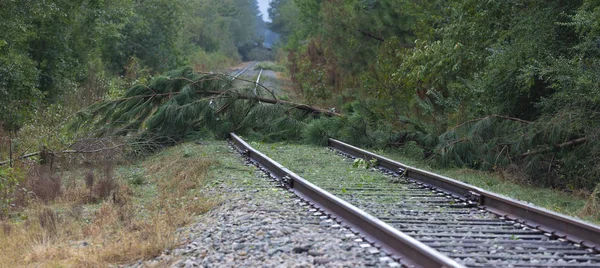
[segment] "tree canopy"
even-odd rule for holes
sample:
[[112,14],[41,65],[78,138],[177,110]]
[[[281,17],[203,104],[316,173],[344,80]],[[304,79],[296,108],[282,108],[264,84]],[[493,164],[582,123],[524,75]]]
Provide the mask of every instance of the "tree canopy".
[[[256,1],[176,0],[61,0],[45,1],[23,0],[19,1],[1,1],[0,6],[0,83],[0,120],[6,130],[16,130],[41,107],[53,104],[65,104],[64,98],[91,99],[80,103],[85,105],[103,97],[110,91],[129,86],[121,81],[121,77],[133,78],[131,82],[135,82],[135,76],[157,74],[186,65],[194,65],[198,70],[207,71],[236,63],[252,48],[260,45],[256,30],[259,13]],[[84,96],[84,92],[95,92],[90,96]]]
[[[344,1],[334,0],[278,0],[271,3],[271,28],[283,34],[291,73],[306,101],[336,107],[347,113],[358,113],[356,123],[364,127],[363,136],[370,136],[368,143],[384,147],[408,148],[416,145],[424,157],[444,164],[492,170],[512,170],[525,171],[533,182],[564,188],[593,188],[600,180],[600,149],[597,136],[600,132],[599,105],[600,94],[599,81],[600,3],[588,0],[524,1],[430,0],[426,1],[390,0],[373,1],[361,0]],[[315,126],[333,136],[344,137],[352,136],[322,124]],[[359,118],[373,120],[362,124]],[[356,100],[357,105],[343,105]]]

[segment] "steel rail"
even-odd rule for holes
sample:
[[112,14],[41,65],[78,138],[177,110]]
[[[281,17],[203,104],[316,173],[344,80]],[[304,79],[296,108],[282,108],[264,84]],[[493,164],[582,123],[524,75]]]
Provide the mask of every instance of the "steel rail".
[[405,265],[421,267],[464,267],[448,257],[385,223],[345,201],[320,188],[294,173],[252,147],[242,139],[234,133],[230,133],[230,138],[237,150],[268,171],[294,193],[315,206],[326,211],[334,218],[364,236],[369,241],[375,244]]
[[257,94],[257,88],[259,84],[260,79],[263,72],[263,69],[261,68],[256,81],[255,84],[255,88],[254,86],[253,92],[256,97]]
[[600,251],[600,226],[595,225],[539,207],[528,204],[503,196],[485,190],[447,177],[413,167],[401,163],[351,145],[334,139],[329,139],[329,147],[353,156],[367,160],[376,159],[379,166],[402,174],[426,186],[433,187],[453,195],[462,197],[466,200],[475,203],[480,207],[500,216],[507,218],[552,235],[592,249],[596,251]]
[[238,73],[234,76],[233,76],[232,80],[234,80],[238,77],[244,73],[251,67],[255,64],[257,63],[254,61],[252,62]]

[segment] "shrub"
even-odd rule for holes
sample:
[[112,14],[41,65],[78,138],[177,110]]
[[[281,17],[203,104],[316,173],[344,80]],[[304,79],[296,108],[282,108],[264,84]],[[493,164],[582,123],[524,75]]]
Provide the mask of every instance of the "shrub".
[[261,70],[259,69],[267,70],[271,70],[275,72],[285,72],[286,70],[285,66],[280,65],[274,62],[260,62],[253,68],[256,70]]
[[23,181],[23,176],[22,172],[18,169],[10,168],[4,168],[0,167],[0,216],[3,216],[7,214],[14,200],[14,193],[18,188],[19,184]]
[[110,197],[110,195],[116,191],[118,187],[118,184],[114,177],[112,166],[110,163],[105,163],[103,175],[98,181],[94,189],[95,195],[103,199]]
[[32,167],[27,176],[27,181],[28,187],[27,187],[36,198],[45,202],[51,201],[60,196],[61,192],[61,179],[59,175],[54,174],[50,167],[46,165],[39,165]]
[[143,174],[139,173],[135,173],[128,179],[128,183],[131,185],[137,186],[145,184],[146,182]]
[[47,231],[48,234],[56,234],[58,229],[57,230],[58,224],[58,216],[56,212],[52,209],[47,207],[41,210],[38,214],[38,218],[40,225],[43,229]]

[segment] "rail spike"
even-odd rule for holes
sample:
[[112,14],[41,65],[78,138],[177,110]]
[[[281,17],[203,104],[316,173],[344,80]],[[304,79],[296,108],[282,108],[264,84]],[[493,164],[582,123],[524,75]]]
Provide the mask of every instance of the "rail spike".
[[471,203],[475,204],[476,205],[482,205],[482,197],[480,194],[473,191],[469,191],[465,196],[467,200]]

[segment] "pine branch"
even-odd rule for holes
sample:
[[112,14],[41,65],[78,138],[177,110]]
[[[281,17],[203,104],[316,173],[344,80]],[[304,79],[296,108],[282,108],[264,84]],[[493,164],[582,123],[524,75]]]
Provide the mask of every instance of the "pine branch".
[[357,31],[360,32],[363,36],[368,37],[372,39],[376,40],[380,42],[384,42],[385,40],[384,38],[376,36],[373,34],[367,31],[360,29]]
[[[235,98],[241,99],[252,100],[256,100],[267,103],[292,106],[294,108],[328,116],[333,117],[342,117],[342,114],[341,114],[324,109],[313,106],[310,106],[305,104],[292,102],[283,100],[273,99],[257,96],[246,96],[240,95]],[[113,100],[111,101],[113,102],[129,100],[137,98],[152,98],[158,96],[169,96],[169,99],[176,95],[181,94],[181,92],[171,92],[167,93],[161,93],[149,95],[144,95],[130,96],[130,97]],[[196,91],[196,93],[200,94],[221,96],[224,95],[228,95],[228,97],[232,97],[230,91]]]
[[[21,160],[27,158],[39,155],[41,152],[38,151],[38,152],[31,153],[23,155],[17,158],[12,160],[13,161],[17,160]],[[11,160],[7,160],[0,162],[0,166],[5,165],[11,162]]]
[[464,142],[470,140],[467,138],[461,138],[463,139],[459,139],[452,142],[439,149],[433,154],[432,154],[428,160],[432,160],[436,155],[440,155],[440,152],[458,143]]
[[522,156],[520,157],[524,158],[532,155],[546,153],[566,147],[579,145],[584,143],[588,141],[588,137],[582,137],[584,138],[580,138],[572,140],[566,142],[542,149],[533,151],[529,151],[520,155]]
[[[51,152],[52,155],[63,154],[85,154],[96,153],[100,152],[114,149],[125,146],[130,144],[121,144],[119,145],[103,148],[92,150],[64,150],[57,153],[53,152]],[[18,160],[20,160],[40,155],[43,152],[39,151],[23,155],[15,159],[13,159],[13,161]],[[0,161],[0,165],[4,165],[9,163],[10,161],[11,160],[6,160],[1,162]]]
[[449,130],[450,131],[456,130],[456,129],[468,124],[480,121],[491,118],[496,118],[513,121],[519,122],[523,124],[531,124],[534,122],[524,120],[522,119],[511,117],[499,115],[490,115],[485,117],[469,120],[464,122],[456,126]]

